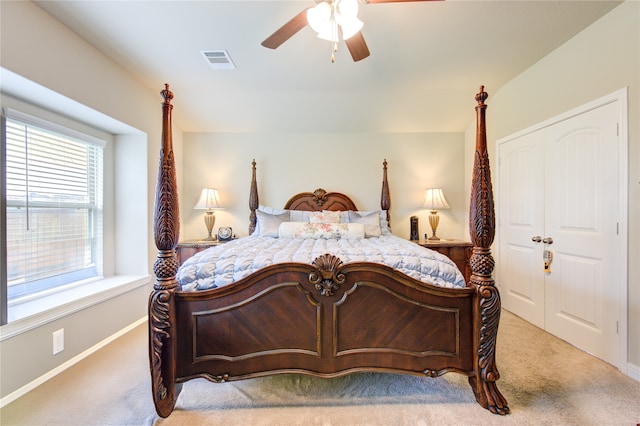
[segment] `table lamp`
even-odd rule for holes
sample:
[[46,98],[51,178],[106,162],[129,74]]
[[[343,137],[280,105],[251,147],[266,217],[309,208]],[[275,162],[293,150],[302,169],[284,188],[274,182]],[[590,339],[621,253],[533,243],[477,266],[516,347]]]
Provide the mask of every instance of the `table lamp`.
[[439,222],[438,210],[449,209],[450,207],[443,193],[443,190],[439,188],[430,188],[425,190],[425,199],[423,207],[430,210],[429,221],[432,231],[432,236],[427,239],[430,240],[440,240],[440,238],[436,236],[436,232]]
[[203,188],[199,199],[194,207],[196,209],[206,210],[204,218],[208,233],[208,237],[203,240],[206,241],[214,241],[216,238],[212,234],[213,227],[215,223],[215,219],[214,210],[222,209],[220,202],[218,190],[211,188]]

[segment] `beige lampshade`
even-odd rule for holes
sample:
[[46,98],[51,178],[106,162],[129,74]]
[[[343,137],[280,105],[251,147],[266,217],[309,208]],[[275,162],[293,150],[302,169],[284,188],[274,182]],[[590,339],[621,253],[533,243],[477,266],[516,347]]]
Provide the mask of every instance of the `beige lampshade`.
[[199,199],[193,209],[201,209],[205,210],[222,209],[221,205],[218,190],[211,188],[203,188]]
[[425,190],[425,198],[423,208],[431,210],[438,210],[449,209],[450,207],[447,201],[441,188],[430,188]]

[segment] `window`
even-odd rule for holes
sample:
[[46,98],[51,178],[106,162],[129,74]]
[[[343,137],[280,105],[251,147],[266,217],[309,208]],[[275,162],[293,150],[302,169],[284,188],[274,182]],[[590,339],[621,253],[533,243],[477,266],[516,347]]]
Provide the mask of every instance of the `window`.
[[94,137],[12,110],[5,110],[5,131],[6,233],[6,275],[8,301],[52,290],[89,278],[102,276],[103,171],[104,143]]
[[[154,249],[149,233],[148,137],[145,132],[12,73],[2,68],[2,89],[8,91],[0,94],[0,343],[15,336],[108,300],[148,285],[151,281],[148,268],[154,263],[149,251]],[[46,137],[61,139],[75,147],[78,143],[86,161],[86,176],[90,176],[90,165],[95,166],[95,180],[81,191],[66,195],[83,195],[83,200],[67,197],[31,199],[27,208],[27,201],[20,202],[12,195],[8,203],[7,188],[8,145],[14,122],[21,123],[22,129],[27,128],[27,137],[35,135],[34,131],[43,131]],[[15,279],[13,253],[7,251],[7,212],[14,213],[19,210],[24,220],[28,217],[31,236],[35,234],[34,215],[43,213],[45,207],[49,213],[55,208],[61,215],[74,213],[82,216],[82,221],[74,219],[74,225],[81,225],[81,232],[92,236],[91,245],[88,240],[76,241],[73,253],[83,253],[77,256],[63,255],[68,260],[81,258],[85,264],[67,271],[55,272],[48,277],[34,277]],[[62,182],[63,172],[58,177],[50,170],[48,182],[55,181]],[[55,260],[61,259],[62,248],[58,248]],[[11,280],[7,282],[9,265],[12,269]],[[19,138],[22,145],[28,144],[24,136]],[[45,254],[32,252],[34,258]],[[22,159],[23,170],[27,160]]]

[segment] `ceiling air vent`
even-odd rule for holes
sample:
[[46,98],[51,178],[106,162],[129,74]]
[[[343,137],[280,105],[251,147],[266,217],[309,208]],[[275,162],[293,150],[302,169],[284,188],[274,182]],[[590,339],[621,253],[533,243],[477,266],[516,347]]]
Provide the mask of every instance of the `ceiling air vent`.
[[210,51],[203,51],[201,52],[206,60],[212,68],[217,69],[236,69],[236,68],[227,51],[225,50],[214,50]]

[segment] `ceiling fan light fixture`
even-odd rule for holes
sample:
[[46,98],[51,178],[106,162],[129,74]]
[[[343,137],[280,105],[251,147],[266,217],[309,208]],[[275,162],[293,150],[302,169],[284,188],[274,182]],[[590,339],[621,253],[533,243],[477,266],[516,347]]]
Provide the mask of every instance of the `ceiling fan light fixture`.
[[351,17],[348,19],[342,19],[342,22],[338,22],[342,30],[342,34],[344,41],[352,37],[356,34],[361,30],[363,26],[363,22],[356,17]]
[[314,31],[318,33],[327,31],[328,27],[330,30],[332,9],[329,3],[323,1],[307,11],[307,19],[308,23]]
[[337,30],[330,29],[317,33],[317,37],[324,40],[329,41],[336,43],[339,41],[338,36]]
[[[334,63],[334,56],[340,37],[344,40],[348,40],[360,32],[363,27],[363,22],[357,18],[358,10],[358,0],[321,0],[318,4],[306,11],[306,19],[308,24],[317,34],[318,38],[332,42],[332,54],[331,59]],[[352,47],[348,45],[351,52]],[[368,56],[368,50],[367,53],[364,57]]]
[[339,39],[338,25],[340,27],[343,39],[346,40],[350,38],[361,30],[363,26],[363,22],[357,18],[358,8],[358,0],[335,0],[331,1],[323,1],[307,11],[307,21],[311,28],[316,32],[318,37],[322,39],[338,43]]
[[335,0],[336,4],[337,12],[344,17],[357,17],[359,5],[358,4],[358,0]]

